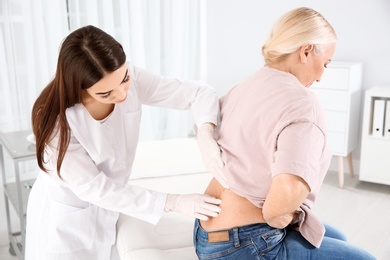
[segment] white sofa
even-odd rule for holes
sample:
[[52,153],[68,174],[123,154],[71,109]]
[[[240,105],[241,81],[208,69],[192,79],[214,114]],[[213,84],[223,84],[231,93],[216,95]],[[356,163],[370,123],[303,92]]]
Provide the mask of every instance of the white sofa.
[[[212,177],[205,169],[203,165],[198,147],[195,140],[190,138],[184,138],[180,139],[175,139],[155,141],[148,141],[140,142],[138,147],[131,178],[129,184],[136,185],[155,190],[172,193],[203,193]],[[143,221],[124,215],[120,216],[117,226],[117,246],[119,255],[122,260],[185,260],[198,259],[195,253],[193,242],[193,231],[194,219],[178,213],[165,213],[157,224],[153,225]]]

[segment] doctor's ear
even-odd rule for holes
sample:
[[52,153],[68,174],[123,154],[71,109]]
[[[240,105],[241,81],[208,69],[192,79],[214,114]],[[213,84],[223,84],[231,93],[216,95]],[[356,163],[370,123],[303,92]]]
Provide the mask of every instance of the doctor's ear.
[[314,45],[312,44],[308,44],[301,46],[300,51],[300,58],[302,63],[306,63],[307,62],[307,58],[310,53],[314,50]]

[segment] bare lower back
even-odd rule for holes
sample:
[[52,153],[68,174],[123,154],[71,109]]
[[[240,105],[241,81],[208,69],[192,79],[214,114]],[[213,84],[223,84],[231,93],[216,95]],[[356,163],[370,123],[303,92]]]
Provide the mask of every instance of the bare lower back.
[[262,209],[255,206],[245,198],[236,194],[232,191],[228,189],[224,189],[214,177],[204,193],[222,200],[221,207],[221,211],[219,215],[215,218],[211,218],[207,221],[201,221],[201,227],[207,231],[229,229],[234,227],[241,226],[256,223],[265,223],[262,213]]

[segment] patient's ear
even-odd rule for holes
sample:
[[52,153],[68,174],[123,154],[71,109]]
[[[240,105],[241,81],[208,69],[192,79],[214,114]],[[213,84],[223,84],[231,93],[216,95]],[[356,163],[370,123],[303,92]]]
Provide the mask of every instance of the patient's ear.
[[307,63],[308,57],[313,54],[312,53],[314,49],[314,45],[312,44],[307,44],[300,47],[300,59],[301,63]]

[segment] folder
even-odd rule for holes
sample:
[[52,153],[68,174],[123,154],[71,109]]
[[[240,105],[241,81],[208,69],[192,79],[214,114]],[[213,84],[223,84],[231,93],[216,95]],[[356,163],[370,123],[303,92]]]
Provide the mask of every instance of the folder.
[[378,99],[374,100],[373,122],[372,135],[375,137],[383,137],[384,119],[385,121],[384,115],[385,117],[385,100],[381,100]]
[[390,138],[390,100],[387,100],[386,103],[386,109],[385,122],[384,126],[385,124],[384,135],[385,137]]

